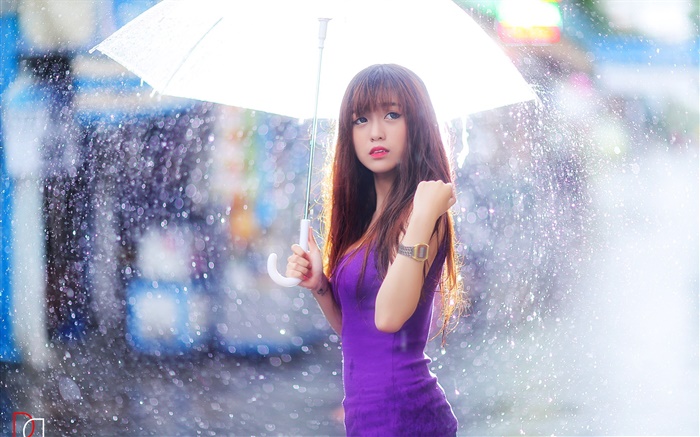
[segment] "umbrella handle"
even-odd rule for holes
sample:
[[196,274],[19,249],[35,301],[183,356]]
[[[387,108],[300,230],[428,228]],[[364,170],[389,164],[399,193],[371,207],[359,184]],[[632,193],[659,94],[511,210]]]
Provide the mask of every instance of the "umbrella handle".
[[[267,267],[269,275],[274,282],[283,287],[293,287],[298,285],[302,281],[299,279],[286,277],[280,274],[277,269],[277,254],[271,253],[268,258]],[[299,244],[306,252],[309,249],[308,240],[310,220],[306,219],[301,219],[300,230]]]

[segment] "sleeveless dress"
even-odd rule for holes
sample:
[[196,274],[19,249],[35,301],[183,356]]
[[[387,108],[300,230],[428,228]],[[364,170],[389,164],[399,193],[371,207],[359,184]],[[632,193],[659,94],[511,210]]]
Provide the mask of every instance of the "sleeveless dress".
[[342,340],[345,425],[348,436],[455,436],[457,431],[457,420],[436,377],[429,369],[430,358],[424,353],[431,324],[434,294],[437,288],[446,252],[441,247],[428,273],[416,311],[397,333],[385,333],[378,330],[374,324],[375,301],[381,282],[375,267],[374,249],[370,249],[363,281],[358,288],[364,256],[364,248],[344,256],[332,276],[333,294],[342,312]]

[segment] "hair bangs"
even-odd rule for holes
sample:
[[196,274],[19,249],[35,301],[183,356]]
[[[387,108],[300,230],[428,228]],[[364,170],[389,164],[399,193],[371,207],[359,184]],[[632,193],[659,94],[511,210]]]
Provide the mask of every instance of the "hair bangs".
[[358,82],[350,98],[352,112],[357,115],[364,114],[378,110],[386,110],[395,105],[402,109],[404,105],[403,99],[400,93],[400,86],[397,78],[384,69],[377,69],[362,77]]

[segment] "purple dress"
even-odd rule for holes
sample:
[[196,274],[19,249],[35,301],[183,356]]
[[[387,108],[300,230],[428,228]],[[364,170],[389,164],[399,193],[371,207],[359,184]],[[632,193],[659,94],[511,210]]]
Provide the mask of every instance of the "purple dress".
[[375,267],[374,250],[370,250],[363,282],[357,287],[364,257],[364,249],[343,257],[332,277],[333,294],[342,311],[342,339],[345,425],[348,436],[427,436],[436,437],[456,434],[458,425],[455,416],[435,375],[429,371],[430,358],[424,353],[430,329],[434,294],[437,287],[445,257],[445,250],[440,250],[428,273],[416,311],[397,333],[383,333],[376,328],[374,321],[375,301],[381,282]]

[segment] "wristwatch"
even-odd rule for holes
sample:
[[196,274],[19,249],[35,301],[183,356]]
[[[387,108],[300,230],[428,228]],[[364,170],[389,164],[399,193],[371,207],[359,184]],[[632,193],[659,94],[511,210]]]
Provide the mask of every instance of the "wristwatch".
[[429,245],[424,243],[418,244],[414,246],[405,246],[400,243],[398,249],[398,253],[405,256],[410,257],[415,260],[421,262],[428,260]]

